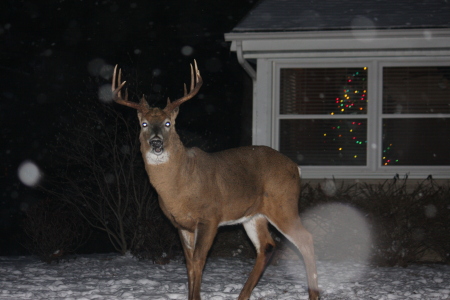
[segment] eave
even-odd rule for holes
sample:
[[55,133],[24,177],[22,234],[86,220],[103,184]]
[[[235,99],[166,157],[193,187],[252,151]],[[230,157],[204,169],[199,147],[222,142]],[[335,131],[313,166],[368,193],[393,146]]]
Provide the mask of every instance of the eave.
[[244,59],[256,58],[264,56],[271,53],[278,53],[288,57],[293,55],[297,56],[301,53],[336,52],[359,52],[359,54],[369,51],[373,52],[382,51],[416,51],[427,50],[436,52],[435,54],[449,55],[450,49],[450,28],[443,29],[408,29],[352,30],[318,31],[274,32],[233,32],[225,34],[225,41],[231,41],[231,51],[239,51],[240,46]]

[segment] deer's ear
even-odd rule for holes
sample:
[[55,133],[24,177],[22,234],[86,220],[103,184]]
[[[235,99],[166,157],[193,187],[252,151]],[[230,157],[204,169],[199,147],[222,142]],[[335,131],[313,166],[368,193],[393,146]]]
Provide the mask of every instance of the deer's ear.
[[145,98],[145,95],[142,95],[142,97],[140,101],[140,107],[146,110],[149,110],[150,108],[150,107],[148,103]]

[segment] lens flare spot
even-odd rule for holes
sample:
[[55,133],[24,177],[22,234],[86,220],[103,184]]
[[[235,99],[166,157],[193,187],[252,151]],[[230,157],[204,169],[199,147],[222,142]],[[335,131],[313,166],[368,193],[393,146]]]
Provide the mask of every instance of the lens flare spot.
[[18,171],[18,176],[21,182],[26,185],[32,187],[38,184],[42,176],[41,172],[38,167],[34,162],[30,161],[25,161],[19,166]]

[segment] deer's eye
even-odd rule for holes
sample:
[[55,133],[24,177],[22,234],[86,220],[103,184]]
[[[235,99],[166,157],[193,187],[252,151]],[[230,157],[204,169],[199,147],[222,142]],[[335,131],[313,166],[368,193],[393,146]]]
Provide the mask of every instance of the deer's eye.
[[148,125],[145,121],[143,124],[142,122],[142,127],[147,127]]
[[165,127],[170,127],[171,123],[170,122],[166,122],[165,125]]

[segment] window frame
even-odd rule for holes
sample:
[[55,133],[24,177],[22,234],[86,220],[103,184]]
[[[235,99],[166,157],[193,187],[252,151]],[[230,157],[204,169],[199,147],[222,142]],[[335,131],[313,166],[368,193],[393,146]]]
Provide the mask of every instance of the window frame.
[[[367,120],[367,140],[366,165],[362,166],[304,166],[300,165],[304,178],[329,178],[333,176],[337,178],[391,178],[397,174],[401,176],[407,175],[411,178],[425,178],[431,175],[435,178],[450,178],[450,166],[408,166],[392,165],[384,166],[382,159],[382,127],[384,118],[450,118],[450,114],[384,114],[382,109],[383,103],[383,67],[419,67],[450,66],[450,61],[442,57],[367,57],[341,58],[305,58],[269,59],[267,64],[271,69],[272,78],[271,99],[271,116],[264,121],[271,123],[265,128],[270,128],[270,146],[279,150],[279,132],[280,120],[287,119],[347,119],[362,118]],[[290,114],[280,114],[280,71],[284,68],[343,68],[361,67],[368,67],[367,100],[367,114],[347,115],[306,114],[302,115]]]

